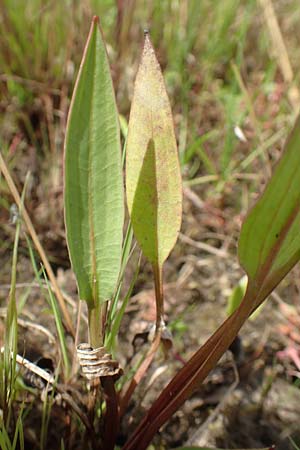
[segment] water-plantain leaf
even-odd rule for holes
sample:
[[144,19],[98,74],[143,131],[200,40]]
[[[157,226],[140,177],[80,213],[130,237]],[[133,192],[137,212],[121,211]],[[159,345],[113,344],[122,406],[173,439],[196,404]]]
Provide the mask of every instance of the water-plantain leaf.
[[65,145],[65,217],[68,247],[72,264],[77,280],[80,298],[86,301],[91,308],[109,299],[114,291],[120,269],[123,219],[123,191],[119,123],[110,71],[105,47],[97,18],[94,18],[91,27],[74,91],[69,114]]
[[127,201],[134,232],[142,250],[151,263],[161,267],[176,242],[181,223],[182,207],[182,188],[180,171],[171,110],[161,71],[148,35],[146,34],[143,52],[136,79],[129,123],[126,154],[126,179]]
[[249,278],[249,282],[258,292],[259,301],[263,300],[268,294],[300,259],[300,117],[299,117],[287,142],[281,158],[275,167],[273,175],[264,192],[247,217],[242,227],[239,243],[239,259]]

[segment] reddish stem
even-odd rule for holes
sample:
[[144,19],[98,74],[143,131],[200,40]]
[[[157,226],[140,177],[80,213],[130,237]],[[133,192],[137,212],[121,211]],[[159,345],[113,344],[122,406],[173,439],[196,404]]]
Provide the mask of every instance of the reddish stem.
[[154,339],[148,352],[144,360],[138,369],[131,381],[124,395],[121,399],[120,404],[120,416],[122,417],[126,410],[133,393],[135,389],[138,385],[145,374],[152,361],[160,343],[161,333],[159,332],[155,334]]
[[104,421],[103,449],[108,450],[114,450],[117,438],[119,427],[119,420],[118,401],[115,388],[114,381],[112,377],[102,377],[101,382],[104,392],[106,404],[106,413]]
[[164,321],[163,317],[164,313],[163,296],[162,268],[157,264],[153,264],[154,281],[155,287],[156,311],[156,325],[155,334],[152,343],[148,352],[144,360],[138,369],[131,381],[124,395],[121,400],[120,405],[120,417],[124,414],[135,389],[138,385],[144,376],[151,363],[160,344],[161,338],[162,329],[164,325]]
[[218,360],[230,345],[253,308],[251,300],[253,301],[252,291],[248,290],[244,299],[238,310],[224,322],[208,341],[203,345],[171,381],[167,387],[161,393],[135,431],[123,448],[123,450],[145,450],[151,441],[154,435],[157,431],[175,412],[201,383],[210,371],[216,364]]

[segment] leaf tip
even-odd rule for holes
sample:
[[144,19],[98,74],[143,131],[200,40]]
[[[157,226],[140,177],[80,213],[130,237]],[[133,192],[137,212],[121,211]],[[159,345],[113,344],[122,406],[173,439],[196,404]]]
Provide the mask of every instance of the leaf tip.
[[144,29],[144,49],[146,48],[150,48],[154,49],[153,48],[150,37],[150,33],[149,29]]
[[94,15],[92,20],[92,24],[94,25],[99,24],[100,20],[99,21],[99,16]]

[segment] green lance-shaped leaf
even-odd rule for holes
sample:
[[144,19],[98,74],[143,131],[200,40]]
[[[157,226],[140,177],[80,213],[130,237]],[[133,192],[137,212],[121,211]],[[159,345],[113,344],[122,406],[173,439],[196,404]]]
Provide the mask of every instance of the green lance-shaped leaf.
[[127,201],[133,228],[136,237],[144,254],[154,266],[161,267],[176,242],[181,223],[182,207],[182,188],[179,164],[171,110],[164,83],[163,77],[148,34],[146,34],[143,52],[136,79],[129,123],[126,154],[126,179]]
[[273,175],[262,195],[247,217],[242,227],[239,244],[239,259],[249,278],[249,282],[256,291],[258,298],[258,303],[263,300],[297,262],[300,258],[300,117],[299,117],[286,144],[281,158],[275,167]]
[[123,221],[124,216],[120,137],[118,116],[107,55],[98,20],[95,16],[92,23],[75,87],[69,113],[65,145],[65,217],[68,247],[71,261],[77,280],[80,298],[88,303],[89,308],[96,308],[111,297],[115,288],[120,269]]
[[153,341],[147,355],[132,380],[122,399],[121,410],[125,410],[131,396],[150,364],[162,338],[167,350],[170,339],[164,339],[167,334],[164,321],[162,266],[176,242],[181,224],[182,208],[182,187],[180,169],[171,110],[160,67],[155,55],[148,33],[145,33],[145,41],[141,60],[136,78],[128,128],[126,152],[126,187],[128,208],[135,236],[144,254],[152,264],[154,275],[156,306],[156,329]]

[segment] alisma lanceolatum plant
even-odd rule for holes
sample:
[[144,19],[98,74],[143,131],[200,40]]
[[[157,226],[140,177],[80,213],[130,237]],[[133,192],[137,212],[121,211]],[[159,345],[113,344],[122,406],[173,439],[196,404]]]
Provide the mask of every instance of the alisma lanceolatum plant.
[[[103,347],[107,339],[107,312],[120,280],[124,218],[124,202],[120,136],[118,115],[107,55],[98,19],[94,17],[75,86],[69,114],[65,146],[65,217],[68,247],[72,266],[76,276],[80,300],[86,301],[89,313],[89,334],[91,347]],[[162,267],[177,239],[182,216],[182,195],[181,178],[171,111],[162,75],[148,33],[145,33],[144,47],[136,79],[128,129],[126,152],[126,197],[131,223],[140,248],[153,266],[157,314],[156,329],[151,347],[145,359],[133,377],[131,383],[116,396],[113,377],[100,377],[106,397],[106,418],[99,446],[104,449],[114,448],[120,412],[124,412],[135,387],[147,369],[164,335]],[[298,119],[273,175],[264,192],[246,218],[242,227],[238,250],[240,262],[248,277],[248,286],[243,300],[238,308],[194,355],[167,385],[125,445],[124,450],[145,450],[157,431],[198,387],[233,341],[246,319],[264,300],[300,258],[300,123]]]

